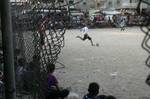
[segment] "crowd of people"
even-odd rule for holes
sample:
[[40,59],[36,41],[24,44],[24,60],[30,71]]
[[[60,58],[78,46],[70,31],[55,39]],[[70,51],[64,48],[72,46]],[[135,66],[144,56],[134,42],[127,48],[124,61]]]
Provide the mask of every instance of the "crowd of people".
[[[34,55],[32,60],[31,60],[28,64],[24,58],[20,57],[17,54],[17,57],[15,57],[15,73],[17,93],[30,92],[34,90],[35,91],[42,86],[40,84],[39,81],[44,81],[45,85],[41,87],[45,87],[43,88],[42,88],[44,92],[42,93],[44,94],[46,99],[63,99],[66,97],[71,97],[69,89],[62,89],[59,85],[59,81],[58,83],[57,77],[54,76],[53,73],[55,70],[55,64],[48,63],[46,67],[47,72],[44,76],[45,80],[41,80],[41,77],[39,77],[41,73],[40,60],[40,56],[36,55]],[[88,27],[90,27],[90,26],[89,22],[95,22],[99,21],[100,23],[96,23],[99,24],[103,24],[100,21],[105,20],[105,17],[94,17],[89,21],[88,18],[89,17],[84,17],[84,19],[82,15],[81,20],[79,16],[77,21],[81,22],[80,24],[82,28],[81,31],[84,34],[83,37],[79,36],[76,37],[84,41],[87,39],[89,40],[92,46],[94,46],[94,44],[91,37],[88,34]],[[83,99],[117,99],[113,96],[109,95],[99,95],[99,84],[95,82],[91,82],[89,85],[88,89],[88,93],[84,95]],[[127,16],[117,15],[118,16],[113,16],[111,19],[109,16],[107,21],[111,24],[117,27],[121,28],[121,32],[125,30],[125,26],[129,25],[131,22],[132,17],[131,16]],[[4,80],[3,73],[2,69],[0,69],[0,99],[2,99],[1,97],[4,97]],[[139,21],[145,20],[145,18],[143,17],[136,17],[140,20]],[[69,99],[75,99],[75,98],[71,98]],[[76,97],[77,99],[80,97]],[[48,17],[47,19],[49,20]]]
[[[36,55],[34,55],[33,58],[33,60],[27,64],[26,60],[23,58],[19,58],[15,64],[17,64],[17,66],[15,66],[16,80],[16,88],[17,93],[22,93],[27,92],[27,93],[31,91],[33,88],[38,86],[33,86],[41,79],[37,79],[39,78],[34,76],[37,76],[37,73],[40,73],[40,68],[36,65],[40,65],[39,61],[40,59],[40,57]],[[44,83],[45,84],[44,89],[45,89],[43,93],[44,93],[45,99],[79,99],[79,95],[75,92],[77,94],[72,94],[72,92],[68,89],[70,88],[64,88],[60,87],[59,82],[57,78],[53,73],[55,72],[55,64],[49,63],[47,65],[47,72],[45,76],[46,79]],[[100,87],[98,83],[96,82],[91,82],[89,85],[88,89],[88,93],[84,95],[85,96],[81,99],[117,99],[113,96],[109,95],[99,95],[99,91]],[[3,73],[4,72],[0,71],[0,99],[3,99],[4,97],[4,80]]]
[[111,27],[121,27],[122,25],[122,21],[124,25],[127,26],[138,26],[142,24],[142,23],[146,18],[145,16],[135,15],[124,15],[120,14],[108,15],[100,14],[102,15],[92,15],[85,18],[85,16],[81,15],[76,16],[72,16],[71,19],[72,27],[70,28],[77,28],[82,27],[82,22],[84,22],[84,20],[87,20],[90,27],[91,28],[96,28]]
[[[58,82],[57,78],[55,77],[53,73],[55,70],[55,65],[53,64],[48,64],[48,74],[47,83],[48,87],[46,95],[46,99],[79,99],[79,96],[75,94],[69,95],[70,91],[67,89],[61,89]],[[99,95],[99,89],[100,87],[98,83],[96,82],[91,82],[88,87],[88,93],[84,95],[85,96],[81,99],[115,99],[117,98],[111,95]]]

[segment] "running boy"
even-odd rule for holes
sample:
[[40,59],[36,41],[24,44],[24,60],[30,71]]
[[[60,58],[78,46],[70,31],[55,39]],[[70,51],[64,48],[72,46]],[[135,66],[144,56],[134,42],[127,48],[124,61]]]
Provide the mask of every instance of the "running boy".
[[88,34],[88,28],[85,24],[84,26],[81,30],[81,31],[84,35],[84,37],[83,38],[79,36],[76,37],[84,41],[85,40],[87,39],[90,40],[92,46],[94,46],[92,39]]

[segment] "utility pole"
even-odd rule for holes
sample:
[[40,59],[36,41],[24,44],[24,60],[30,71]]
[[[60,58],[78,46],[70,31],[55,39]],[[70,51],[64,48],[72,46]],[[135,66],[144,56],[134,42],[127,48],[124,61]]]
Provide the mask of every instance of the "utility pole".
[[67,9],[68,13],[67,13],[69,17],[68,22],[69,20],[69,26],[70,24],[71,19],[70,18],[71,14],[70,9],[70,5],[68,1],[66,0],[65,1],[65,2],[67,5]]
[[2,41],[4,60],[4,74],[5,78],[4,76],[5,90],[5,99],[16,99],[16,93],[15,80],[14,63],[14,54],[13,39],[12,26],[11,19],[10,2],[9,0],[1,0],[0,7],[1,17],[2,33]]

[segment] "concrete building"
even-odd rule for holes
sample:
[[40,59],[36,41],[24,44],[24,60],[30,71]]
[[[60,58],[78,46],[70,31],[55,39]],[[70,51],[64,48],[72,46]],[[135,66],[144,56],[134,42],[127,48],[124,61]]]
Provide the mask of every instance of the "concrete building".
[[[139,0],[65,0],[64,1],[69,3],[69,1],[75,2],[79,2],[80,1],[80,3],[79,3],[74,6],[71,6],[76,8],[79,9],[80,9],[84,11],[88,11],[92,9],[99,10],[104,10],[102,9],[106,10],[110,10],[121,9],[135,9],[137,7]],[[25,2],[30,0],[10,0],[13,1],[18,1]],[[147,5],[143,3],[141,7],[143,8],[147,8]],[[150,2],[150,0],[145,0],[148,2]]]
[[91,9],[95,9],[95,2],[91,2],[94,0],[74,0],[74,2],[81,1],[81,2],[75,5],[75,8],[80,9],[84,11],[87,11]]
[[[107,10],[122,9],[135,9],[137,7],[139,0],[81,0],[84,1],[79,4],[75,6],[75,7],[85,10],[95,9],[100,10],[104,9]],[[147,8],[147,5],[143,3],[142,4],[142,8]],[[74,2],[78,1],[80,0],[74,0]],[[150,1],[150,0],[146,0],[149,1]]]
[[135,9],[137,7],[139,0],[122,0],[121,3],[121,5],[117,8],[123,9],[127,9],[125,8],[131,9]]
[[[109,9],[107,10],[111,9],[109,10],[118,9],[131,8],[136,8],[139,1],[140,0],[105,0],[103,4],[103,1],[101,0],[101,1],[103,5],[99,8]],[[145,4],[144,6],[146,6]]]

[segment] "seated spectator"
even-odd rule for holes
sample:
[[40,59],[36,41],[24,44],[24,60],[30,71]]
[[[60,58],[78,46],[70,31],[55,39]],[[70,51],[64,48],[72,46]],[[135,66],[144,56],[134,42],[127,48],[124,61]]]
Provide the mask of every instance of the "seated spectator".
[[110,95],[105,98],[107,99],[115,99],[117,98],[111,95]]
[[55,65],[53,64],[48,64],[47,67],[48,72],[47,85],[48,83],[47,89],[48,87],[46,94],[46,99],[58,99],[59,98],[63,99],[68,96],[69,92],[69,90],[65,89],[61,90],[58,84],[58,80],[56,78],[53,74],[53,73],[55,69]]
[[83,99],[105,99],[107,97],[104,95],[98,95],[99,93],[99,84],[95,82],[93,82],[89,84],[88,90],[88,94],[83,97]]
[[23,89],[24,82],[23,81],[24,72],[26,71],[25,66],[26,60],[24,58],[20,58],[18,61],[18,66],[16,70],[16,82],[18,91],[21,92]]
[[95,83],[97,82],[93,82],[89,84],[88,90],[88,94],[83,97],[83,99],[97,99],[97,96],[99,92],[99,84]]
[[3,81],[3,71],[0,70],[0,81],[4,82]]
[[28,70],[33,71],[36,73],[39,73],[40,71],[40,59],[41,57],[37,55],[35,55],[32,57],[32,61],[29,63]]
[[96,99],[106,99],[107,96],[105,95],[99,95],[99,97],[98,95]]
[[3,73],[4,72],[0,71],[0,99],[4,99],[4,93],[5,95],[4,91],[4,87],[3,78]]

